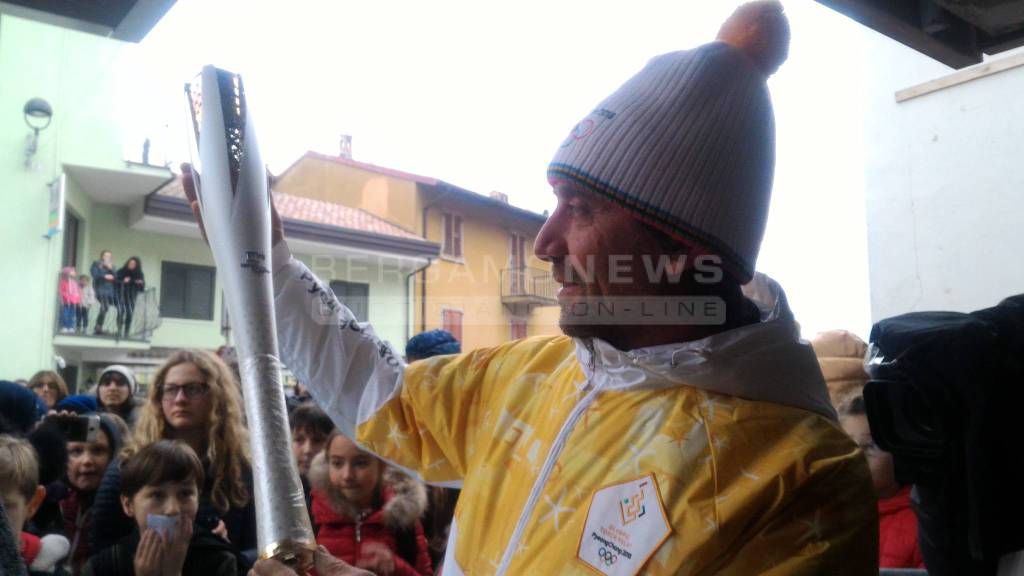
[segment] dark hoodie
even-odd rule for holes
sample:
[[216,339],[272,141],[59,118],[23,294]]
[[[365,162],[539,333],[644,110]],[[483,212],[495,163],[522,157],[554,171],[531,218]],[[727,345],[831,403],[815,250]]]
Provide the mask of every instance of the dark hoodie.
[[[230,545],[207,529],[196,525],[191,539],[181,574],[183,576],[238,576],[238,565],[235,555]],[[134,556],[141,537],[137,529],[113,546],[107,548],[90,558],[81,572],[81,576],[134,576]]]

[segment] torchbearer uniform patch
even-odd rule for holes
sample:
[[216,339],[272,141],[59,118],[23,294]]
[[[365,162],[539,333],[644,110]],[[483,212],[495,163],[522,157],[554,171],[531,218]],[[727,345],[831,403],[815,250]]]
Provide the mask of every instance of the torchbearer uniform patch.
[[596,491],[592,498],[578,548],[577,559],[600,574],[611,576],[631,576],[637,574],[655,552],[669,536],[671,531],[654,475],[650,473],[637,479],[604,487]]

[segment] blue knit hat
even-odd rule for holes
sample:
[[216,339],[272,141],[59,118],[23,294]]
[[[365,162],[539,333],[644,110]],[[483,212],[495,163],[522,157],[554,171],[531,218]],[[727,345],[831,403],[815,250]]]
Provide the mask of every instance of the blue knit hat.
[[0,381],[0,434],[24,435],[31,431],[35,424],[47,414],[48,410],[47,406],[41,398],[27,388],[16,383],[8,381]]
[[421,333],[411,338],[407,343],[405,353],[408,358],[422,359],[440,355],[453,354],[461,352],[460,344],[451,333],[440,329],[437,329]]
[[99,408],[95,397],[91,395],[78,394],[67,396],[55,405],[55,410],[60,411],[68,411],[80,415],[89,413],[98,412]]
[[658,55],[575,126],[556,153],[547,172],[552,185],[569,182],[613,200],[633,212],[638,219],[690,245],[694,253],[720,256],[724,268],[743,283],[751,279],[767,219],[775,162],[775,132],[773,110],[766,82],[788,56],[789,25],[778,0],[761,0],[740,6],[719,32],[718,41],[687,50]]

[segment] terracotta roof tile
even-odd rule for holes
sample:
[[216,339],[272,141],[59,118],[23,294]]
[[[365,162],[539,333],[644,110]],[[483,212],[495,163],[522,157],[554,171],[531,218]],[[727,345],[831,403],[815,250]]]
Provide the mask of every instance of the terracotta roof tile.
[[[420,236],[366,211],[334,203],[282,193],[273,192],[275,205],[282,218],[307,222],[403,238],[423,240]],[[158,190],[157,195],[186,199],[180,176],[177,179]]]

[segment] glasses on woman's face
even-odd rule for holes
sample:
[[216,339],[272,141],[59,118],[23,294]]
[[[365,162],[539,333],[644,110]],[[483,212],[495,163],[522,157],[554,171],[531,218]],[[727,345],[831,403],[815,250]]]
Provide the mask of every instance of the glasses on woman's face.
[[180,385],[175,384],[163,386],[163,391],[162,400],[166,402],[173,402],[178,396],[182,392],[187,399],[192,399],[197,396],[204,395],[210,390],[206,383],[188,383]]

